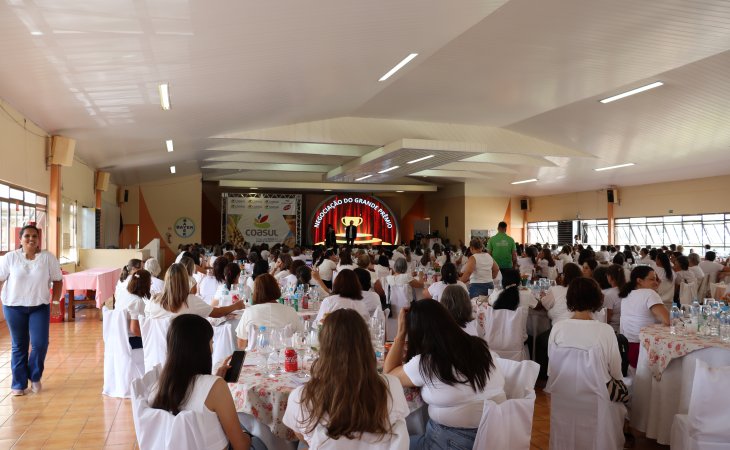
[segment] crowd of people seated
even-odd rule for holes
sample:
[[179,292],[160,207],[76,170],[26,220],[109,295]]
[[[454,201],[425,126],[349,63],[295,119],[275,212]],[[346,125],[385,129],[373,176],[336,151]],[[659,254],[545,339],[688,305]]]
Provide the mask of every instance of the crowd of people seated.
[[[234,249],[229,243],[208,248],[196,245],[184,247],[161,281],[159,262],[132,260],[124,267],[115,292],[116,307],[128,311],[128,336],[133,349],[142,346],[139,317],[171,320],[166,344],[168,353],[157,388],[150,398],[150,405],[176,414],[184,410],[198,410],[215,417],[220,428],[211,431],[213,440],[238,449],[257,445],[238,424],[229,389],[212,371],[210,348],[212,333],[208,318],[220,318],[240,309],[244,310],[236,331],[239,348],[251,348],[251,330],[261,326],[302,331],[302,324],[293,308],[277,301],[288,287],[317,286],[325,295],[314,322],[320,327],[320,354],[311,368],[311,380],[291,393],[283,420],[304,444],[316,449],[337,443],[333,448],[347,448],[345,442],[360,441],[392,448],[425,448],[472,448],[485,401],[504,402],[504,377],[495,363],[498,356],[478,329],[477,306],[482,305],[495,311],[545,310],[551,326],[536,337],[532,355],[550,377],[556,373],[549,360],[562,347],[597,349],[605,366],[599,370],[606,382],[622,382],[622,358],[637,366],[639,330],[648,324],[669,324],[668,308],[677,301],[682,283],[697,283],[708,275],[714,281],[730,275],[730,266],[719,263],[715,252],[685,254],[680,246],[653,248],[577,245],[520,245],[500,237],[496,245],[475,237],[467,245],[413,243],[395,247],[296,247],[257,245]],[[390,306],[394,327],[393,344],[379,374],[368,329],[369,319]],[[401,387],[418,387],[429,409],[425,434],[409,437],[404,420],[409,413]],[[249,306],[227,294],[236,286],[243,286],[251,300]],[[539,298],[522,285],[542,279],[548,283]],[[397,290],[404,302],[390,304]],[[621,349],[619,334],[628,341],[628,349]]]

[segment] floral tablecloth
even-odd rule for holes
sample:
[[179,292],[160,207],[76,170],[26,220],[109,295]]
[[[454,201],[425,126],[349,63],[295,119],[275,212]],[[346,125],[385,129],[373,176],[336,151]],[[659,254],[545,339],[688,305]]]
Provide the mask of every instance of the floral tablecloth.
[[[296,439],[293,431],[283,424],[282,420],[286,409],[289,395],[295,388],[304,383],[293,374],[285,373],[271,378],[264,375],[258,366],[243,366],[238,383],[229,383],[229,385],[237,412],[249,414],[271,429],[272,433],[277,437],[292,441]],[[424,405],[419,389],[405,388],[404,392],[411,413]]]
[[657,325],[652,325],[641,329],[639,336],[641,345],[646,349],[648,357],[648,364],[653,376],[657,381],[661,380],[662,373],[673,359],[682,357],[691,352],[707,348],[724,348],[730,350],[730,343],[722,341],[719,337],[709,337],[693,335],[683,336],[671,334],[669,326]]

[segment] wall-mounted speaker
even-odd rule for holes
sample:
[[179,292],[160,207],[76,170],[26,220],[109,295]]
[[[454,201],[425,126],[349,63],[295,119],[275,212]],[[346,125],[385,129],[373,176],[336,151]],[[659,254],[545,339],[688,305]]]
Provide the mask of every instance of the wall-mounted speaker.
[[124,196],[123,198],[125,203],[129,201],[129,191],[125,189],[124,192]]
[[606,192],[607,192],[607,202],[610,203],[619,203],[618,192],[618,190],[613,188],[609,188]]
[[526,198],[522,199],[520,199],[520,209],[523,211],[529,211],[530,209],[530,200]]
[[110,172],[97,172],[96,177],[95,189],[101,191],[105,191],[108,189],[110,177]]
[[76,142],[74,139],[69,138],[62,136],[52,136],[50,163],[56,165],[67,166],[72,166]]
[[117,203],[120,204],[128,202],[129,192],[128,190],[124,190],[120,188],[119,188],[117,192]]

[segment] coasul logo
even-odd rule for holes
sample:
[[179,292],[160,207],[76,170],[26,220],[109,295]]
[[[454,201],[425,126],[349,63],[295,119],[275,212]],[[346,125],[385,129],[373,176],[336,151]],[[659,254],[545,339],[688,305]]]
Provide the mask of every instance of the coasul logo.
[[267,222],[269,216],[267,215],[262,216],[260,213],[254,220],[254,225],[256,228],[263,229],[267,229],[271,227],[271,224]]

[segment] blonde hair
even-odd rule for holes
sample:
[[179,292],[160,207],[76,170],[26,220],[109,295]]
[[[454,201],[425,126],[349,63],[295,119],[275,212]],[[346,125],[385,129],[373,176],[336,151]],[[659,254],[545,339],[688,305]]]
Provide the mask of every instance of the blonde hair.
[[157,301],[164,310],[175,313],[181,309],[183,305],[187,305],[187,298],[190,292],[188,272],[187,268],[183,265],[179,263],[174,263],[169,268],[166,273],[164,281],[164,288],[162,293],[155,297],[155,301]]

